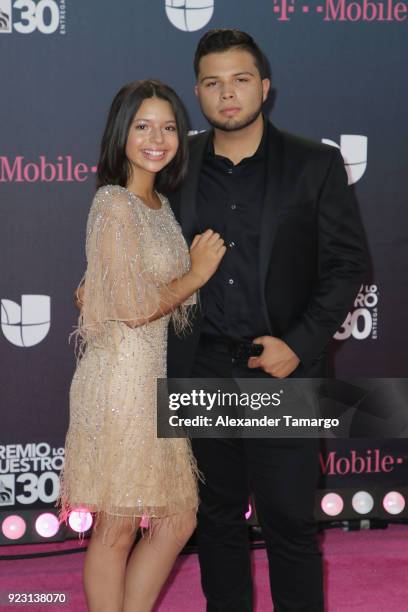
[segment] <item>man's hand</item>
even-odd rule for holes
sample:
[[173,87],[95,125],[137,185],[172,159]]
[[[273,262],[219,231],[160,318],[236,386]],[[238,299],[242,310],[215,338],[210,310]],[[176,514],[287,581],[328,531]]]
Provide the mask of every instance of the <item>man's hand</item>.
[[83,283],[75,290],[74,295],[74,305],[78,308],[76,309],[81,310],[84,303],[84,285]]
[[258,357],[250,357],[248,363],[248,367],[252,369],[260,367],[267,373],[276,378],[284,378],[290,375],[296,369],[300,362],[298,357],[286,343],[278,338],[271,336],[263,336],[256,339],[252,342],[263,345],[264,348],[262,354]]

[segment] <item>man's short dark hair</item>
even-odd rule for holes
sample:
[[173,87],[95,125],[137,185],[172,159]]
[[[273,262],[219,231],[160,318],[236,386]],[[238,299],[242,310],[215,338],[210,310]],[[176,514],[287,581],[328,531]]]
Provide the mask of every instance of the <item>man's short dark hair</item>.
[[213,29],[206,32],[199,41],[194,58],[194,68],[196,76],[198,76],[200,62],[203,57],[211,53],[218,53],[227,51],[235,48],[247,51],[253,56],[254,61],[262,79],[269,78],[269,70],[268,63],[262,51],[252,37],[248,34],[242,31],[235,29]]

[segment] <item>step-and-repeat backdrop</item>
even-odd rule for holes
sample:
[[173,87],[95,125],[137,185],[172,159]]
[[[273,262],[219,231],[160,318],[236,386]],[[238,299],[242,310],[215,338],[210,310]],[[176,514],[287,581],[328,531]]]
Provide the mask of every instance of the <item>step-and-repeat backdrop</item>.
[[[93,194],[100,136],[112,97],[125,82],[148,77],[158,78],[176,88],[189,110],[192,130],[207,128],[193,93],[194,77],[192,61],[196,43],[207,28],[236,27],[252,33],[271,62],[275,101],[271,116],[278,127],[341,148],[350,183],[357,193],[373,265],[345,322],[333,340],[333,358],[337,377],[405,377],[407,372],[408,255],[407,202],[408,83],[406,77],[408,2],[392,0],[138,0],[75,2],[71,0],[0,0],[0,80],[1,84],[0,177],[0,297],[1,301],[0,366],[1,417],[0,426],[0,512],[52,506],[58,493],[58,474],[63,461],[63,445],[68,422],[68,391],[74,367],[73,347],[67,341],[78,316],[72,302],[73,290],[83,273],[85,262],[84,244],[86,219]],[[388,438],[383,440],[334,440],[326,443],[321,455],[322,487],[329,491],[382,489],[373,502],[380,507],[383,491],[397,491],[408,482],[408,443]]]

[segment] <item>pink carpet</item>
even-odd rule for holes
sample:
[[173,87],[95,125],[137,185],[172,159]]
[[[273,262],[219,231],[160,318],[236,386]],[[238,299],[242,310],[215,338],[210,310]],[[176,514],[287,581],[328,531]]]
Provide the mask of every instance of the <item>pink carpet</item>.
[[[385,530],[354,532],[344,532],[338,529],[326,531],[321,539],[325,562],[325,572],[327,612],[403,612],[408,609],[408,526],[394,525]],[[1,607],[6,612],[17,608],[39,612],[87,612],[80,581],[83,552],[57,557],[50,557],[27,560],[1,561],[0,593],[22,591],[49,592],[66,592],[70,601],[64,605],[41,605]],[[194,554],[179,558],[157,607],[156,612],[204,612],[205,607],[200,588],[198,561]],[[266,555],[264,550],[253,551],[254,579],[256,586],[256,612],[273,612],[269,592]],[[75,542],[71,541],[61,544],[0,547],[0,555],[29,553],[50,550],[60,550],[81,546]]]

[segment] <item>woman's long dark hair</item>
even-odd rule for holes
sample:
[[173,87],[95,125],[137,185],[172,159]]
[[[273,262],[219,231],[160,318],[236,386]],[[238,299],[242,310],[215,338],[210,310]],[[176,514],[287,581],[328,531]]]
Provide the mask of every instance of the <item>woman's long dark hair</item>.
[[173,160],[156,175],[155,188],[165,193],[175,190],[179,186],[185,175],[188,161],[188,124],[186,112],[180,99],[173,89],[157,80],[140,80],[126,85],[119,91],[112,102],[102,140],[97,172],[97,188],[110,184],[114,184],[126,187],[131,177],[132,167],[126,156],[126,146],[129,130],[134,117],[144,100],[155,97],[167,101],[171,106],[175,117],[179,141],[179,147]]

